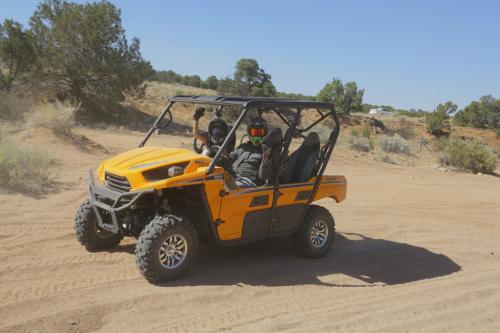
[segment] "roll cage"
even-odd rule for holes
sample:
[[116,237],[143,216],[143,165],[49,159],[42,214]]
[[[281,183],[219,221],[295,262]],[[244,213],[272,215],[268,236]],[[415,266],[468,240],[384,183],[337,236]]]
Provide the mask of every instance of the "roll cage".
[[[289,154],[289,147],[294,137],[304,137],[303,133],[310,130],[328,118],[332,119],[335,124],[325,144],[321,147],[317,165],[314,170],[312,177],[316,177],[307,205],[311,203],[316,194],[322,177],[332,153],[340,132],[340,121],[334,106],[329,103],[301,100],[252,97],[201,96],[175,96],[169,100],[168,105],[156,120],[147,133],[138,147],[143,147],[151,136],[156,130],[166,128],[172,121],[171,107],[177,103],[188,104],[200,104],[217,106],[220,112],[224,107],[233,109],[240,113],[231,130],[207,170],[207,174],[211,173],[220,159],[223,151],[229,143],[230,139],[236,132],[250,110],[255,109],[261,114],[266,110],[274,112],[290,130],[291,135],[284,135],[283,148],[279,161],[279,170],[281,170]],[[272,184],[273,189],[271,231],[276,220],[276,207],[280,191],[279,171],[274,177]],[[319,118],[304,128],[300,127],[302,111],[311,109],[316,110]],[[291,112],[291,117],[287,117],[282,113],[285,109]],[[167,118],[165,125],[161,123]]]

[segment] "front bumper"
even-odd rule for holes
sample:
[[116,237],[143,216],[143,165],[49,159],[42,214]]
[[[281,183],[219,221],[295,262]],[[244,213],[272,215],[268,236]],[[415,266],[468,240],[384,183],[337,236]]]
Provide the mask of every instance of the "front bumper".
[[[97,185],[95,185],[92,170],[89,173],[89,201],[94,210],[98,220],[98,226],[107,231],[116,234],[120,231],[120,228],[117,213],[126,210],[136,203],[140,198],[146,194],[153,193],[155,189],[150,189],[126,192],[121,192],[113,190]],[[110,219],[103,218],[103,212],[109,213]]]

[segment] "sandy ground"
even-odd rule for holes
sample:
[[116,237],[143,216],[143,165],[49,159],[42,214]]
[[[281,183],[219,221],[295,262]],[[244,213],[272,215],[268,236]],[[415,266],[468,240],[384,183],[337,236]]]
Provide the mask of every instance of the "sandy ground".
[[[188,277],[174,283],[158,286],[149,285],[139,274],[134,261],[134,239],[127,239],[114,251],[88,254],[76,241],[73,230],[73,214],[86,196],[86,171],[111,154],[133,147],[139,142],[139,134],[114,133],[95,130],[78,130],[82,134],[106,146],[108,153],[94,149],[86,152],[77,147],[38,135],[17,134],[18,142],[42,144],[59,159],[58,177],[62,182],[60,192],[38,199],[12,194],[0,194],[0,332],[189,332],[236,331],[240,332],[303,331],[463,332],[500,332],[500,177],[447,173],[432,169],[429,165],[395,166],[374,161],[372,156],[358,156],[342,148],[335,151],[327,173],[347,175],[349,184],[347,200],[339,205],[329,199],[320,202],[334,213],[339,233],[331,253],[323,259],[311,260],[296,258],[285,240],[269,241],[238,247],[222,249],[207,245],[202,248],[198,265]],[[157,144],[189,147],[190,138],[160,136],[153,139]]]

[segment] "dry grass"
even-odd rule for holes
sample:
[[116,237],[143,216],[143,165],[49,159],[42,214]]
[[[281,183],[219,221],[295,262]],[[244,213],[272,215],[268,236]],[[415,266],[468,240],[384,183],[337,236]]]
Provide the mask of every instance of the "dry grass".
[[391,158],[391,157],[388,153],[378,151],[380,152],[376,153],[375,159],[388,164],[397,164],[395,160]]
[[21,148],[16,145],[2,141],[0,144],[0,186],[10,191],[22,193],[34,196],[38,196],[50,192],[54,189],[54,184],[51,170],[54,164],[53,158],[45,152],[34,148]]
[[407,140],[411,139],[415,137],[415,125],[413,122],[409,121],[404,117],[399,117],[397,121],[395,122],[394,127],[394,132],[401,136],[403,138]]
[[74,106],[67,102],[58,102],[52,103],[44,102],[33,107],[30,112],[25,117],[27,128],[44,128],[52,130],[57,135],[63,137],[72,137],[72,132],[71,130],[74,125],[74,120],[75,112],[78,107]]

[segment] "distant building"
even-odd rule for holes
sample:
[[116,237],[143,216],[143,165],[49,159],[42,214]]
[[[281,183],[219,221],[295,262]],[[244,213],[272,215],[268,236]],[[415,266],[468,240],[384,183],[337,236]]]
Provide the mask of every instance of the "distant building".
[[370,109],[369,114],[372,115],[381,115],[388,116],[393,115],[393,112],[392,112],[385,108],[372,108],[374,109]]

